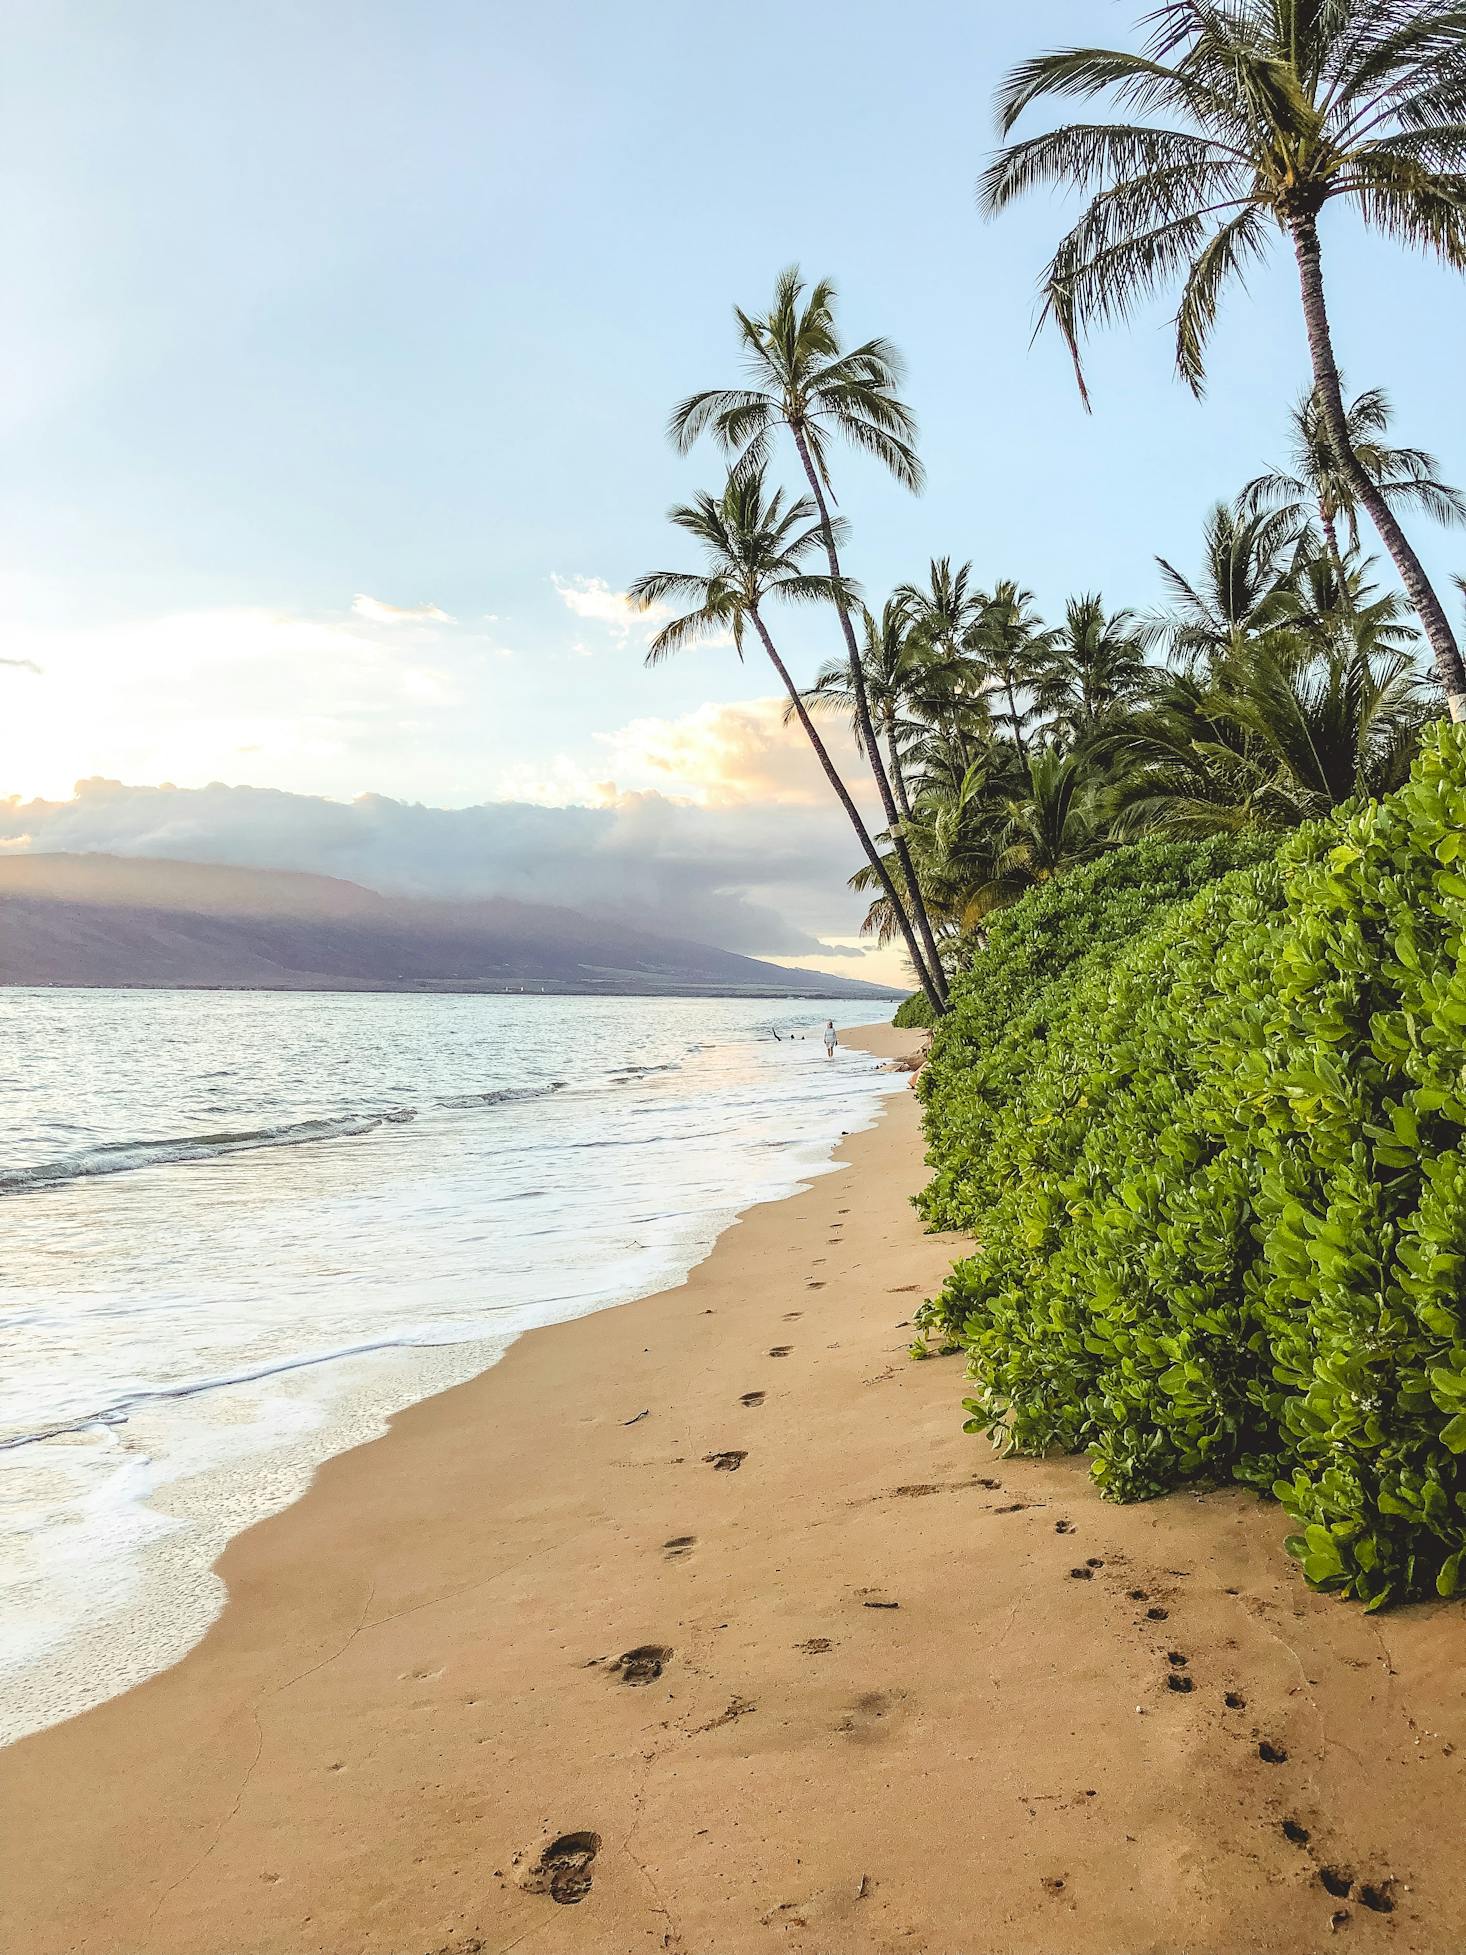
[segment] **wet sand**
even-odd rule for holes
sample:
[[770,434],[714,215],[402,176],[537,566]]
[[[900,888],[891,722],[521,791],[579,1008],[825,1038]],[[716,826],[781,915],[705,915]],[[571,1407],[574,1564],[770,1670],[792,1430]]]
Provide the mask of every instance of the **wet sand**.
[[[1307,1592],[1283,1553],[1281,1514],[1237,1491],[1118,1509],[1098,1501],[1081,1462],[1004,1462],[961,1430],[961,1359],[907,1360],[908,1321],[961,1244],[922,1235],[908,1199],[922,1179],[917,1106],[903,1094],[807,1193],[750,1212],[680,1288],[526,1337],[487,1375],[399,1415],[387,1437],[330,1462],[301,1502],[235,1541],[219,1564],[232,1600],[205,1640],[175,1668],[97,1710],[0,1753],[0,1948],[8,1955],[110,1950],[132,1955],[431,1955],[926,1951],[931,1955],[1466,1949],[1466,1615],[1438,1604],[1376,1617]],[[910,1037],[877,1029],[859,1041],[895,1053]]]

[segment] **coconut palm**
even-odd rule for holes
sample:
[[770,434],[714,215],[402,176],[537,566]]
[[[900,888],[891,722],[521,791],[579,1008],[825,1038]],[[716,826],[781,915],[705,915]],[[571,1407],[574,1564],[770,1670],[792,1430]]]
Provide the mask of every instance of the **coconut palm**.
[[1285,615],[1293,567],[1290,555],[1295,539],[1288,517],[1280,512],[1246,514],[1240,507],[1218,502],[1205,519],[1202,572],[1193,582],[1165,558],[1156,558],[1170,604],[1147,621],[1147,635],[1164,640],[1169,656],[1180,663],[1214,660]]
[[1069,600],[1064,623],[1048,636],[1048,649],[1034,692],[1038,711],[1047,717],[1049,734],[1072,746],[1086,739],[1139,697],[1146,668],[1140,623],[1129,609],[1107,614],[1101,597],[1096,593]]
[[1192,833],[1225,832],[1248,826],[1295,826],[1359,794],[1384,795],[1403,783],[1423,726],[1437,706],[1422,685],[1412,656],[1416,635],[1399,622],[1400,599],[1390,594],[1376,598],[1356,571],[1349,594],[1335,593],[1328,610],[1300,607],[1295,617],[1224,648],[1210,665],[1150,677],[1148,702],[1100,740],[1117,784],[1113,796],[1114,830],[1122,840],[1152,829]]
[[[651,666],[700,639],[730,637],[740,660],[750,625],[774,668],[829,783],[843,807],[868,860],[886,886],[894,909],[905,914],[874,842],[809,713],[770,632],[763,610],[767,604],[849,602],[853,594],[806,567],[811,556],[822,550],[830,526],[808,497],[786,501],[782,490],[766,495],[762,468],[753,468],[731,475],[720,497],[704,493],[669,511],[669,519],[701,548],[705,562],[699,571],[657,571],[636,579],[627,595],[643,609],[671,599],[691,606],[661,629],[648,647],[646,662]],[[913,966],[935,1011],[941,1004],[927,978],[921,954],[908,922],[903,934]]]
[[1036,715],[1035,707],[1020,707],[1019,694],[1033,689],[1047,657],[1049,638],[1034,607],[1034,593],[1020,588],[1013,580],[1002,580],[990,594],[980,595],[977,618],[969,633],[967,645],[989,694],[999,696],[1006,702],[1007,712],[992,715],[996,724],[1010,735],[1021,759],[1026,753],[1025,730]]
[[[1341,518],[1347,526],[1349,552],[1359,552],[1358,498],[1330,442],[1316,389],[1307,391],[1290,411],[1291,449],[1288,468],[1261,474],[1244,487],[1238,505],[1247,512],[1278,511],[1301,530],[1317,517],[1331,557],[1340,568],[1344,562],[1337,531]],[[1373,388],[1357,397],[1345,410],[1350,447],[1391,508],[1411,507],[1445,525],[1466,522],[1466,497],[1440,479],[1437,458],[1421,449],[1395,447],[1385,440],[1391,414],[1385,391]]]
[[901,584],[893,599],[903,607],[914,644],[924,655],[920,662],[921,682],[913,698],[927,721],[945,728],[964,754],[964,768],[974,757],[973,739],[982,731],[986,716],[982,703],[982,673],[970,655],[969,635],[981,612],[982,596],[972,583],[972,565],[966,562],[954,570],[950,556],[931,560],[925,585]]
[[[885,745],[885,759],[903,823],[910,821],[911,809],[903,748],[917,730],[909,715],[917,700],[929,694],[928,654],[911,630],[905,606],[894,598],[887,600],[878,619],[865,607],[862,612],[864,634],[861,661],[873,726]],[[810,712],[833,711],[848,719],[858,748],[861,740],[858,707],[847,661],[837,658],[826,662],[802,697]],[[785,709],[785,722],[796,716],[792,704]]]
[[862,746],[874,775],[934,990],[944,998],[946,978],[901,827],[899,814],[870,711],[851,606],[844,594],[837,533],[831,516],[830,449],[836,437],[877,458],[905,487],[919,491],[923,471],[914,447],[915,419],[898,394],[901,360],[891,342],[877,337],[849,350],[842,348],[835,322],[835,289],[827,279],[807,289],[796,266],[780,273],[769,312],[759,316],[734,308],[750,386],[706,390],[680,402],[669,420],[669,434],[683,453],[706,431],[726,450],[738,457],[738,470],[764,467],[777,431],[787,429],[793,441],[819,515],[835,606],[843,632]]
[[1320,415],[1341,474],[1382,538],[1426,632],[1453,719],[1466,718],[1466,670],[1445,610],[1378,483],[1353,448],[1327,313],[1318,222],[1325,205],[1341,199],[1388,236],[1466,270],[1466,8],[1457,0],[1163,0],[1145,20],[1150,31],[1142,52],[1076,48],[1039,56],[1015,68],[999,94],[1000,124],[1007,137],[1030,105],[1045,98],[1106,95],[1140,121],[1073,124],[1008,145],[985,172],[980,192],[987,211],[998,212],[1036,186],[1059,183],[1078,188],[1092,199],[1043,274],[1043,317],[1060,327],[1080,372],[1080,341],[1091,327],[1123,318],[1175,277],[1183,284],[1175,326],[1177,369],[1196,393],[1203,391],[1206,349],[1224,291],[1280,229],[1294,252]]

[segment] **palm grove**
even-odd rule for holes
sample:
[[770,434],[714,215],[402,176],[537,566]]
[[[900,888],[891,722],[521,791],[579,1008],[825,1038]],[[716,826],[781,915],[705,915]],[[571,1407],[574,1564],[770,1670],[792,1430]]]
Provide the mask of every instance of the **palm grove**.
[[[702,637],[763,651],[852,826],[872,932],[903,945],[921,988],[908,1013],[936,1026],[923,1089],[931,1176],[922,1212],[978,1245],[918,1318],[927,1337],[968,1354],[969,1428],[1019,1450],[1078,1449],[1111,1498],[1147,1497],[1187,1480],[1235,1479],[1281,1501],[1306,1578],[1369,1605],[1466,1582],[1466,726],[1466,680],[1449,610],[1410,539],[1420,520],[1461,523],[1466,505],[1429,453],[1393,441],[1386,394],[1346,388],[1329,327],[1320,217],[1336,201],[1391,239],[1466,270],[1466,7],[1434,0],[1174,0],[1146,16],[1139,50],[1069,49],[1024,62],[999,90],[1003,147],[979,186],[989,215],[1042,186],[1078,191],[1084,208],[1044,271],[1042,320],[1064,335],[1082,395],[1084,340],[1161,293],[1175,293],[1176,370],[1197,395],[1222,296],[1272,246],[1291,254],[1312,378],[1265,469],[1212,509],[1190,562],[1159,561],[1164,603],[1144,614],[1084,592],[1047,620],[1017,579],[983,583],[970,564],[941,556],[876,607],[852,582],[834,488],[842,448],[861,451],[914,491],[922,476],[896,352],[884,339],[842,343],[831,286],[785,272],[765,313],[736,312],[743,375],[679,405],[670,432],[683,450],[710,436],[729,463],[721,485],[671,513],[694,561],[638,580],[635,597],[679,608],[649,648],[653,662]],[[821,607],[838,628],[834,657],[801,686],[778,647],[788,605]],[[823,738],[832,722],[849,726],[882,814],[873,833]],[[1013,138],[1033,105],[1101,98],[1107,117]]]
[[[783,273],[766,312],[736,311],[742,382],[697,393],[674,411],[670,433],[683,450],[709,435],[732,462],[724,484],[671,515],[700,551],[696,568],[639,579],[633,597],[689,605],[650,648],[654,661],[701,635],[749,637],[768,658],[856,833],[872,931],[904,947],[932,1015],[942,1014],[964,936],[1029,887],[1149,831],[1205,833],[1294,823],[1402,780],[1422,727],[1441,712],[1466,713],[1466,681],[1447,609],[1406,535],[1417,516],[1459,522],[1466,507],[1427,453],[1390,443],[1388,400],[1378,388],[1348,398],[1328,330],[1317,219],[1325,204],[1343,198],[1373,227],[1466,267],[1466,9],[1441,5],[1250,4],[1225,10],[1187,0],[1152,14],[1141,52],[1073,49],[1026,62],[999,94],[1005,132],[1041,99],[1095,94],[1146,120],[1073,124],[1008,144],[984,174],[980,196],[991,214],[1046,183],[1077,187],[1090,201],[1043,274],[1044,312],[1080,359],[1084,333],[1177,284],[1176,368],[1199,394],[1208,337],[1225,287],[1275,238],[1296,258],[1313,385],[1295,408],[1275,466],[1211,513],[1194,569],[1161,564],[1169,605],[1142,616],[1085,593],[1047,622],[1017,580],[980,588],[971,567],[943,557],[873,611],[844,570],[848,536],[832,512],[839,448],[861,450],[913,491],[923,480],[897,352],[886,339],[841,343],[832,285]],[[790,602],[830,607],[842,648],[811,687],[797,688],[778,651],[779,611]],[[872,778],[884,825],[873,835],[820,735],[829,715],[848,721]],[[1387,589],[1365,546],[1366,528],[1376,532],[1404,590]],[[779,462],[794,466],[798,496],[770,485]]]

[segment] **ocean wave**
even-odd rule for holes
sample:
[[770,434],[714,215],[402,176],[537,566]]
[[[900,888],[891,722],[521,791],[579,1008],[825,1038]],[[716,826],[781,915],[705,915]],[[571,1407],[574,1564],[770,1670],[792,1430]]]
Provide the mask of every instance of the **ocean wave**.
[[548,1096],[565,1088],[567,1081],[555,1080],[542,1085],[493,1089],[477,1093],[441,1098],[435,1103],[442,1108],[455,1110],[522,1102]]
[[138,1391],[99,1408],[45,1427],[0,1434],[0,1453],[96,1429],[124,1425],[135,1412],[150,1405],[185,1400],[218,1391],[364,1356],[438,1348],[443,1345],[478,1343],[491,1334],[486,1329],[478,1337],[459,1335],[443,1338],[405,1333],[280,1359],[267,1364]]
[[23,1168],[0,1171],[0,1194],[15,1194],[55,1187],[77,1180],[134,1171],[146,1167],[207,1160],[235,1153],[364,1135],[384,1125],[408,1123],[417,1117],[414,1108],[396,1107],[334,1117],[282,1123],[275,1126],[155,1139],[100,1143],[76,1155]]

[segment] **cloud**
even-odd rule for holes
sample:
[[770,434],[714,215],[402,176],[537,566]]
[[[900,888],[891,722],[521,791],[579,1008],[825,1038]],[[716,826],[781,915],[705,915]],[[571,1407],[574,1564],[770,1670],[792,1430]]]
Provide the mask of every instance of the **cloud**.
[[37,662],[27,658],[20,659],[4,657],[0,657],[0,667],[25,671],[38,675],[42,675],[43,667]]
[[374,623],[388,625],[425,622],[450,624],[456,621],[434,603],[426,602],[410,607],[397,606],[363,593],[357,593],[353,599],[352,608],[353,613]]
[[[551,580],[563,603],[576,617],[605,626],[619,642],[625,642],[634,629],[647,638],[651,637],[670,613],[662,604],[644,608],[634,603],[626,593],[613,590],[603,579],[592,577],[562,578],[556,574]],[[584,655],[589,655],[583,643],[577,643],[574,649]]]
[[552,807],[508,800],[449,810],[368,794],[349,801],[222,783],[196,788],[134,786],[95,777],[62,801],[0,799],[0,850],[105,852],[316,871],[396,892],[447,897],[502,895],[633,920],[647,929],[754,954],[813,964],[858,962],[863,975],[887,975],[878,959],[849,959],[864,904],[843,886],[853,858],[851,840],[838,807],[699,807],[652,792],[619,794],[610,805]]
[[56,794],[81,775],[105,774],[134,779],[186,778],[197,782],[232,771],[242,750],[262,755],[254,776],[284,785],[321,784],[343,793],[377,779],[413,747],[439,746],[466,706],[493,699],[499,648],[488,631],[431,624],[381,625],[357,613],[300,614],[243,605],[78,625],[37,624],[0,618],[0,641],[14,666],[44,669],[47,686],[26,689],[25,739],[14,741],[0,789]]
[[[767,698],[734,704],[710,703],[676,719],[644,718],[597,739],[609,752],[610,770],[617,779],[645,782],[709,808],[746,806],[768,802],[801,807],[829,807],[832,790],[799,723],[785,721],[785,699]],[[821,721],[821,738],[858,803],[874,808],[874,794],[848,728],[834,718]]]

